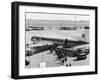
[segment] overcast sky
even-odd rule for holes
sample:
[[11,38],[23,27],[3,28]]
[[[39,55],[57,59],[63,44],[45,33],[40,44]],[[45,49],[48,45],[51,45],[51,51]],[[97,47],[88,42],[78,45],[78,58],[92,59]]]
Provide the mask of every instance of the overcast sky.
[[68,15],[66,14],[67,15],[59,14],[49,14],[45,13],[47,14],[41,13],[26,13],[26,19],[31,19],[36,20],[34,19],[39,20],[70,20],[75,21],[75,16],[76,16],[76,21],[89,21],[89,16],[79,15]]

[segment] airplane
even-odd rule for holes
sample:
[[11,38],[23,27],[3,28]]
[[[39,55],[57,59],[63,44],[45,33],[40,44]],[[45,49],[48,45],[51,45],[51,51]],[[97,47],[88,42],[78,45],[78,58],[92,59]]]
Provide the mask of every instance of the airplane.
[[[77,60],[81,60],[86,59],[86,56],[89,52],[89,42],[84,41],[80,40],[77,40],[73,38],[69,37],[67,37],[67,39],[63,37],[58,38],[60,37],[53,38],[55,37],[52,37],[48,36],[50,37],[42,36],[33,36],[31,39],[32,43],[33,41],[33,47],[32,45],[28,48],[31,50],[27,51],[29,50],[26,51],[26,56],[30,56],[38,53],[41,52],[48,50],[50,50],[50,52],[55,51],[57,52],[58,47],[59,48],[59,51],[60,50],[64,50],[65,54],[64,52],[64,56],[62,51],[60,56],[59,54],[58,56],[59,60],[62,56],[64,59],[65,56],[76,57],[77,57]],[[41,40],[45,42],[46,41],[51,41],[44,44],[40,45],[42,44],[37,45],[37,43],[35,46],[35,41],[41,41]],[[60,48],[59,47],[62,46],[62,48]],[[29,51],[32,50],[34,51]],[[53,43],[50,43],[51,42]],[[81,55],[82,54],[84,55]]]
[[[42,52],[49,50],[51,55],[53,51],[54,53],[55,51],[56,56],[57,54],[57,58],[55,58],[55,60],[59,60],[61,62],[57,64],[59,65],[63,65],[66,61],[68,61],[67,57],[71,57],[71,58],[75,57],[75,58],[71,60],[75,62],[78,61],[85,60],[86,59],[88,54],[89,54],[89,42],[83,41],[77,40],[79,41],[70,40],[66,39],[61,41],[62,40],[58,40],[56,39],[55,41],[55,38],[53,42],[53,39],[49,38],[47,38],[48,40],[45,40],[48,41],[52,40],[51,42],[53,43],[48,42],[50,43],[41,44],[37,45],[38,44],[34,45],[36,44],[27,45],[26,52],[25,50],[26,55],[25,53],[26,56],[31,56],[39,53]],[[41,41],[42,39],[45,43],[45,41],[44,41],[46,38],[45,39],[43,40],[41,37]],[[67,66],[69,64],[66,64],[66,68]],[[70,66],[72,66],[71,63]],[[27,65],[27,62],[26,63]]]

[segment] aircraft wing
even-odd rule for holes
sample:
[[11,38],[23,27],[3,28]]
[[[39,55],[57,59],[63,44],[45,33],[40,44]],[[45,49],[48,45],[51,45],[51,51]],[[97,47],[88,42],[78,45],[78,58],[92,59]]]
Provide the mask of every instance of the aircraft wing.
[[62,37],[60,36],[56,36],[48,35],[50,36],[44,35],[41,35],[37,36],[33,36],[31,39],[33,42],[35,38],[36,40],[39,39],[37,40],[41,39],[40,40],[50,41],[56,44],[63,45],[64,45],[65,40],[67,39],[68,40],[67,47],[71,47],[80,45],[84,44],[88,44],[89,42],[84,41],[73,38],[69,36],[65,36],[67,37],[63,36]]

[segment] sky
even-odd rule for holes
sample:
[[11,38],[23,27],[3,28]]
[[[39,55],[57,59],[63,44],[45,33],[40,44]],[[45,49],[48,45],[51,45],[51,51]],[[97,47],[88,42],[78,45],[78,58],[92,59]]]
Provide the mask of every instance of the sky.
[[71,14],[57,14],[43,13],[26,13],[26,19],[40,20],[67,20],[76,21],[74,20],[79,21],[89,21],[89,15],[85,15],[83,14],[79,15]]

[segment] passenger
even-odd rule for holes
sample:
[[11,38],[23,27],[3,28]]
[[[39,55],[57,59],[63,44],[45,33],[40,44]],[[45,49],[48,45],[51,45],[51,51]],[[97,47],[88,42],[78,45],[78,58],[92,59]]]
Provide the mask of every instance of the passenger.
[[65,58],[65,61],[67,61],[67,58]]
[[62,65],[64,62],[64,60],[62,60]]
[[29,65],[30,62],[26,60],[25,61],[25,65]]
[[68,67],[68,64],[65,65]]
[[55,49],[56,55],[57,55],[59,60],[61,59],[61,54],[62,56],[60,49],[58,48]]
[[60,54],[61,54],[61,58],[64,58],[65,57],[65,53],[64,48],[62,48]]
[[71,66],[71,64],[68,65]]
[[50,51],[51,54],[53,51],[53,50],[52,46],[48,46],[48,48]]

